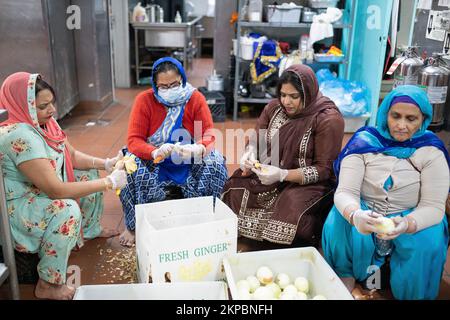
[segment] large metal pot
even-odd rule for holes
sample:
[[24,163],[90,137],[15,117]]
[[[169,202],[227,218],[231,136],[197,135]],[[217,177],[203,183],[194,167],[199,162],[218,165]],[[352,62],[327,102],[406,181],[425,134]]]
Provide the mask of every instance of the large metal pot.
[[432,58],[427,58],[426,65],[420,72],[419,79],[419,85],[427,92],[428,98],[433,108],[433,117],[430,126],[434,127],[438,129],[444,124],[444,115],[445,105],[447,97],[448,85],[450,70],[443,66],[444,63],[439,54],[434,54]]
[[405,58],[397,68],[394,74],[394,83],[393,88],[402,85],[418,85],[419,81],[419,73],[424,64],[422,59],[418,56],[416,52],[416,48],[410,47],[401,55]]
[[206,79],[208,92],[209,91],[223,91],[224,89],[224,80],[222,76],[215,73],[217,72],[214,69],[214,73]]

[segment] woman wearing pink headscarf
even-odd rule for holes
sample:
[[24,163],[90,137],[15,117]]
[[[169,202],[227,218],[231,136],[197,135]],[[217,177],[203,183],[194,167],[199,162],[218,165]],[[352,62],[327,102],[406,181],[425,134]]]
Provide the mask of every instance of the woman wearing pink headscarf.
[[[38,266],[39,279],[34,293],[38,298],[57,299],[72,299],[75,290],[66,285],[66,270],[70,253],[76,244],[82,245],[83,238],[90,239],[100,236],[112,236],[116,233],[100,229],[100,219],[103,209],[102,192],[126,186],[126,173],[122,170],[111,171],[119,156],[112,159],[98,159],[75,150],[69,143],[66,136],[53,117],[56,110],[54,106],[55,95],[53,90],[39,75],[20,72],[9,76],[0,88],[0,109],[7,109],[10,119],[0,124],[0,161],[3,170],[8,212],[16,251],[28,253],[38,253],[40,258]],[[100,180],[97,169],[106,169],[110,175]]]

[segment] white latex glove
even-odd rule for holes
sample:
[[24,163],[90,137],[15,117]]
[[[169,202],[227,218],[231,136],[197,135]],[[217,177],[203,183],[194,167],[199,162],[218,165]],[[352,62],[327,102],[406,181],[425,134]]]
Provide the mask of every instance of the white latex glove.
[[267,165],[263,165],[263,163],[259,169],[254,168],[250,169],[256,174],[257,174],[262,184],[267,185],[274,184],[272,183],[279,182],[283,182],[285,178],[286,178],[288,174],[288,170],[278,168],[278,167]]
[[201,144],[187,144],[183,145],[179,143],[176,143],[175,146],[174,151],[184,160],[189,160],[192,158],[200,158],[205,154],[206,150],[205,146]]
[[127,175],[125,170],[123,170],[115,169],[111,174],[106,177],[112,184],[112,188],[113,190],[120,189],[124,188],[127,184]]
[[256,148],[250,145],[246,148],[246,150],[240,160],[240,168],[243,172],[245,169],[250,170],[254,168],[254,164],[257,162],[256,153]]
[[384,240],[391,240],[399,236],[407,231],[409,226],[408,219],[405,217],[397,216],[393,218],[392,219],[395,224],[395,229],[391,232],[387,234],[380,238]]
[[162,157],[164,159],[170,156],[175,146],[174,144],[166,143],[162,145],[157,149],[156,149],[151,153],[152,157],[154,160],[158,158],[158,157]]
[[105,162],[105,169],[109,175],[113,171],[115,164],[124,157],[122,150],[119,150],[119,151],[116,157],[109,159],[111,158],[107,158]]
[[354,226],[355,226],[359,233],[366,235],[377,232],[377,228],[374,226],[379,223],[378,219],[380,217],[382,217],[382,215],[377,213],[370,210],[363,210],[359,209],[354,212],[354,213],[352,218]]

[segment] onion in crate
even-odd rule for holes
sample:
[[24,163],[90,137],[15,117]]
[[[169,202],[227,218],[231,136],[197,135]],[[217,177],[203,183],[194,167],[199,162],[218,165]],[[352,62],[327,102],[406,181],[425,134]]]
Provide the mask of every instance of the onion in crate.
[[296,294],[294,294],[290,292],[282,292],[279,299],[282,300],[295,300],[296,298]]
[[303,277],[297,277],[294,282],[294,284],[298,291],[305,292],[303,293],[308,293],[309,289],[309,283],[307,279]]
[[249,292],[254,293],[257,288],[260,287],[260,283],[258,279],[254,276],[248,276],[246,279],[246,280],[249,284],[250,288]]
[[256,300],[272,300],[273,298],[273,294],[272,290],[266,287],[261,287],[257,288],[253,295],[253,298]]
[[297,291],[297,294],[295,298],[297,300],[307,300],[308,298],[308,296],[303,292],[299,291],[298,293]]
[[276,276],[276,280],[275,281],[278,286],[282,289],[286,288],[290,283],[290,278],[287,274],[283,273],[281,273]]
[[248,292],[252,291],[251,290],[250,283],[246,280],[239,280],[236,284],[237,289],[240,290],[242,289],[247,291]]
[[267,266],[263,266],[259,268],[258,269],[256,275],[261,284],[266,284],[264,285],[271,283],[273,280],[273,273]]
[[252,296],[246,288],[242,287],[240,288],[238,288],[238,293],[239,299],[244,300],[251,300],[252,298]]
[[283,293],[287,293],[291,294],[296,295],[298,291],[296,287],[294,285],[290,284],[291,285],[286,286],[283,291]]
[[271,289],[273,293],[273,297],[278,300],[281,293],[281,289],[277,284],[272,282],[267,285],[266,284],[266,288]]

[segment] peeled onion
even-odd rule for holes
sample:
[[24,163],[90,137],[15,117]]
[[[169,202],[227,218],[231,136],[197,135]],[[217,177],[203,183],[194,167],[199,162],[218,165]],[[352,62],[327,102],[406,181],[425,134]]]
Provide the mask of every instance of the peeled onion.
[[290,278],[287,274],[283,273],[279,273],[281,274],[278,274],[275,281],[281,289],[283,289],[287,287],[290,283]]
[[297,277],[294,282],[294,284],[298,291],[305,292],[303,293],[308,293],[309,289],[309,283],[307,279],[303,277]]
[[256,300],[269,300],[273,299],[273,294],[272,290],[266,287],[261,287],[257,288],[253,295],[253,298]]
[[263,284],[268,284],[272,282],[273,280],[273,273],[267,266],[263,266],[259,268],[258,268],[256,276],[262,285]]
[[280,300],[295,300],[296,296],[297,295],[290,292],[282,292],[280,296]]
[[236,284],[237,289],[239,290],[244,289],[242,290],[247,290],[247,292],[250,292],[250,285],[248,281],[246,280],[239,280]]
[[308,298],[308,296],[303,292],[299,291],[298,293],[297,291],[297,294],[295,298],[297,300],[307,300]]
[[272,290],[273,296],[276,300],[277,299],[279,298],[281,293],[281,289],[277,284],[272,282],[265,286],[269,289]]
[[258,279],[254,276],[248,276],[246,279],[246,280],[249,284],[250,288],[250,293],[254,293],[257,288],[260,287],[260,283]]
[[242,288],[238,288],[238,296],[240,300],[251,300],[252,296],[246,288],[240,287]]
[[391,232],[395,229],[395,224],[392,219],[384,217],[381,217],[377,219],[381,222],[379,224],[378,222],[375,226],[379,234],[387,234]]
[[313,297],[313,300],[327,300],[327,298],[325,296],[321,295],[317,295]]
[[291,285],[286,286],[283,291],[283,293],[287,293],[291,294],[296,295],[298,291],[296,287],[295,286],[291,284]]

